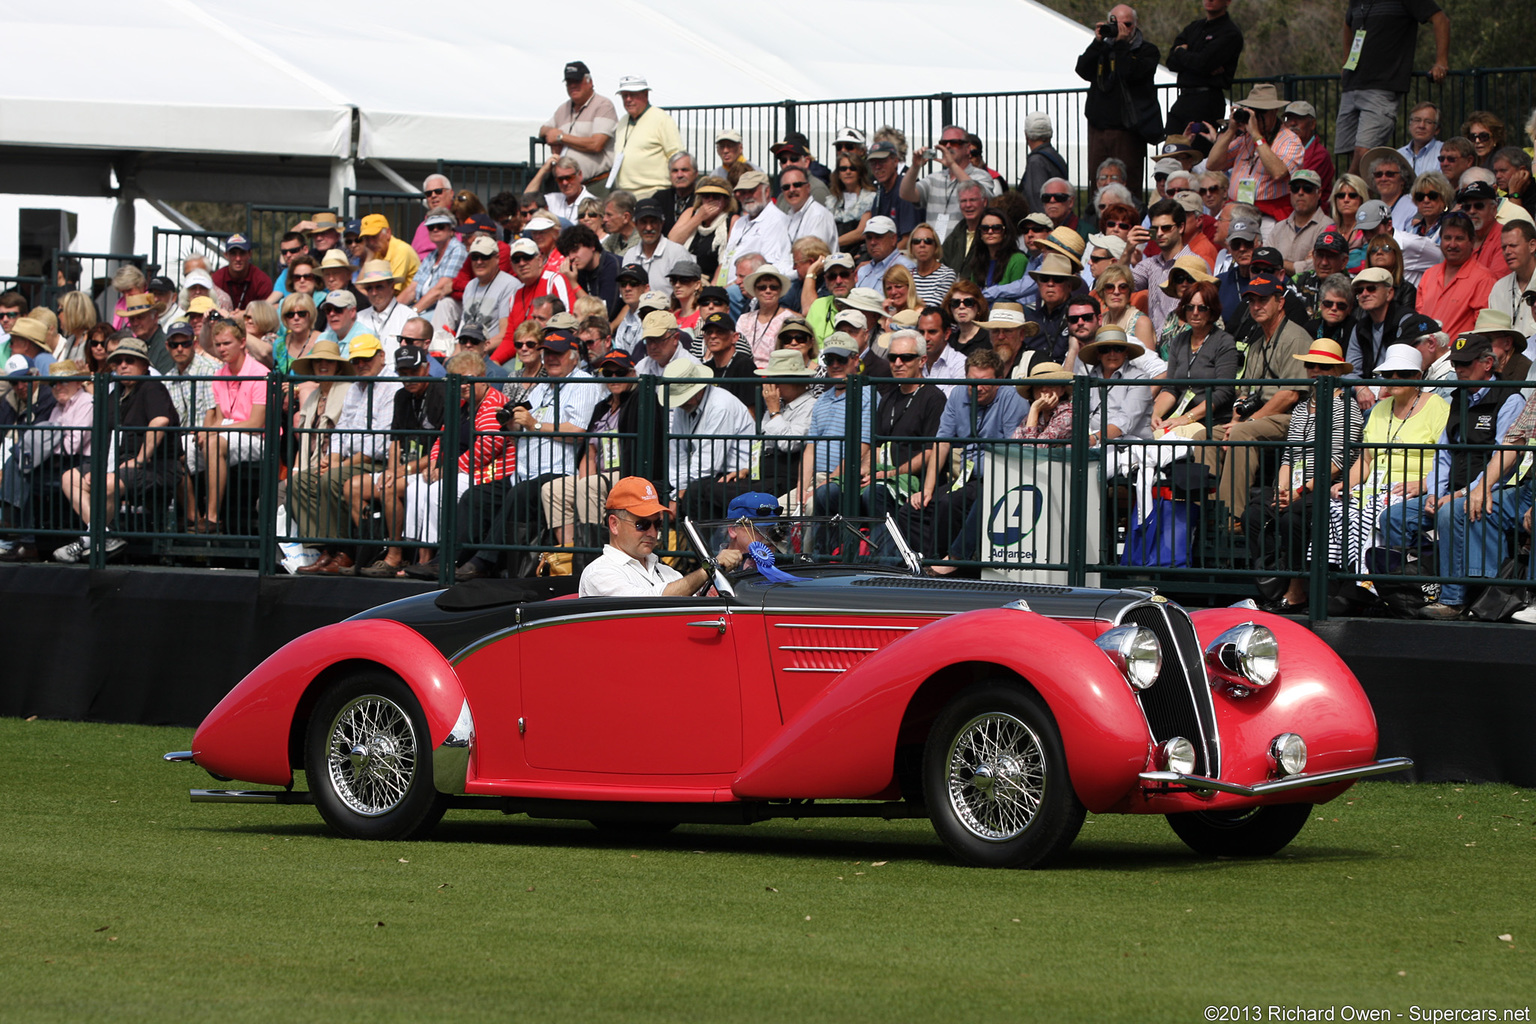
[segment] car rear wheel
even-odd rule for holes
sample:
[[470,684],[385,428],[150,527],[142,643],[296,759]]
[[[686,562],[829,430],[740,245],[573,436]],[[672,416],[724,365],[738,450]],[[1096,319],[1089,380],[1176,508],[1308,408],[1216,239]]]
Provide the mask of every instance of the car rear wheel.
[[352,839],[411,839],[429,831],[443,815],[446,804],[432,784],[430,736],[421,706],[410,689],[400,678],[384,672],[365,672],[347,677],[331,686],[318,701],[306,729],[305,766],[309,787],[322,817],[337,832]]
[[1236,811],[1185,812],[1165,816],[1174,831],[1193,851],[1207,856],[1260,857],[1273,855],[1290,843],[1310,818],[1313,804],[1300,803],[1254,807]]
[[939,715],[926,743],[923,761],[924,793],[931,820],[938,835],[958,858],[972,865],[988,867],[1038,867],[1059,857],[1072,845],[1086,814],[1072,787],[1059,732],[1046,704],[1036,695],[1008,682],[990,680],[961,692]]

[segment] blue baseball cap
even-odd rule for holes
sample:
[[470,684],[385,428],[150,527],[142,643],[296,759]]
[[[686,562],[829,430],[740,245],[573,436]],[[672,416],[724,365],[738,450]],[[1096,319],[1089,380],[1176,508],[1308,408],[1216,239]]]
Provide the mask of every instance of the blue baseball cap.
[[777,518],[783,514],[777,498],[772,495],[761,492],[747,492],[736,497],[729,504],[727,510],[727,518],[733,520],[745,517],[754,520]]

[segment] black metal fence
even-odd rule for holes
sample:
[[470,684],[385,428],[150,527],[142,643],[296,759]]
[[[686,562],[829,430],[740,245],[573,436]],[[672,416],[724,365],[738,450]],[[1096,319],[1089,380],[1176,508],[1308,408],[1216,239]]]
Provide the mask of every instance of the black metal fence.
[[[702,172],[715,165],[713,139],[723,127],[742,132],[745,157],[759,168],[776,169],[768,149],[792,130],[804,133],[816,157],[830,163],[836,131],[846,124],[871,135],[883,125],[904,132],[910,151],[935,142],[943,125],[960,124],[983,139],[986,163],[1013,184],[1021,177],[1028,151],[1023,136],[1024,114],[1038,110],[1051,117],[1055,132],[1053,144],[1068,160],[1072,180],[1081,187],[1091,184],[1083,110],[1087,89],[982,93],[936,93],[914,96],[667,107],[678,124],[683,147],[694,154]],[[1451,72],[1441,83],[1434,83],[1425,72],[1416,73],[1399,109],[1397,146],[1406,144],[1407,111],[1419,101],[1433,101],[1441,108],[1441,139],[1458,134],[1464,117],[1474,109],[1498,112],[1509,125],[1521,125],[1536,104],[1536,67],[1465,69]],[[1274,82],[1287,100],[1307,100],[1316,107],[1322,139],[1332,141],[1341,83],[1337,75],[1283,75],[1270,78],[1236,80],[1228,98],[1241,99],[1258,82]],[[1159,102],[1165,115],[1179,93],[1174,85],[1157,86]],[[530,163],[536,166],[544,157],[542,140],[530,138]],[[1334,154],[1342,170],[1350,154]]]
[[[621,472],[648,476],[694,520],[723,519],[732,497],[766,491],[793,513],[890,517],[932,570],[1080,584],[1156,584],[1188,600],[1254,597],[1306,607],[1315,619],[1343,613],[1410,614],[1434,597],[1459,606],[1508,587],[1517,597],[1534,584],[1522,558],[1536,486],[1530,447],[1493,443],[1441,444],[1434,421],[1409,428],[1379,411],[1373,428],[1351,390],[1384,384],[1326,379],[1268,382],[1303,397],[1292,416],[1309,415],[1313,430],[1288,437],[1284,425],[1244,433],[1209,418],[1168,433],[1139,428],[1106,444],[1132,391],[1211,389],[1231,382],[1073,379],[1059,404],[1073,409],[1070,430],[1013,437],[1037,393],[1018,394],[1016,382],[934,381],[961,391],[950,403],[948,436],[880,431],[879,403],[904,400],[890,380],[855,379],[815,428],[806,413],[815,399],[785,411],[790,389],[811,384],[826,400],[832,381],[746,378],[709,386],[700,409],[662,405],[660,378],[268,378],[251,381],[274,414],[234,423],[215,410],[208,378],[121,379],[101,376],[85,381],[96,395],[85,426],[59,418],[37,381],[8,396],[19,422],[6,430],[0,480],[0,540],[64,561],[248,565],[266,573],[294,571],[325,557],[348,571],[412,572],[447,583],[470,559],[484,573],[532,574],[541,563],[580,568],[605,542],[602,500]],[[419,393],[438,388],[449,411],[474,388],[473,418],[453,414],[391,430],[401,384]],[[186,422],[147,433],[131,426],[144,391],[164,386]],[[1485,408],[1455,402],[1437,414],[1467,437]],[[1523,382],[1434,381],[1440,391],[1518,392]],[[901,563],[894,538],[875,528],[864,540],[869,556]],[[1511,464],[1486,491],[1475,483],[1494,457]],[[587,431],[615,401],[625,428]],[[778,385],[779,418],[765,414],[763,383]],[[796,539],[808,555],[830,540],[809,534]],[[60,383],[60,399],[93,401],[73,394],[80,381]],[[88,486],[107,478],[117,491]]]
[[457,191],[466,189],[475,193],[483,203],[488,203],[491,197],[505,191],[521,193],[536,171],[538,166],[527,163],[513,163],[509,164],[439,160],[437,167],[438,173],[447,176]]

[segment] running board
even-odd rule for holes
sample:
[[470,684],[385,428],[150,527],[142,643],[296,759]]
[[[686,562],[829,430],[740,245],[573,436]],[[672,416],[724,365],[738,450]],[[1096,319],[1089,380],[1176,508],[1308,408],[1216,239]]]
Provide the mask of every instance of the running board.
[[191,803],[252,803],[275,804],[314,804],[313,795],[308,791],[190,789]]
[[1412,760],[1405,757],[1384,759],[1369,765],[1307,775],[1297,775],[1246,786],[1206,777],[1168,771],[1142,772],[1139,776],[1143,782],[1152,784],[1146,791],[1155,792],[1175,791],[1220,792],[1249,797],[1259,797],[1303,788],[1323,786],[1402,771],[1412,767]]

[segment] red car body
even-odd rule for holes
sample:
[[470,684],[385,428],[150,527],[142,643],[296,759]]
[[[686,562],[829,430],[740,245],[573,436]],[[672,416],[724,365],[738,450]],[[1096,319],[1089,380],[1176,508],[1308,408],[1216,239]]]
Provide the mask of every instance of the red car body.
[[[1375,717],[1356,679],[1329,647],[1294,621],[1237,608],[1187,612],[1145,590],[1108,591],[932,578],[847,566],[811,568],[794,581],[772,583],[748,573],[721,596],[702,598],[571,598],[519,603],[511,580],[504,599],[455,600],[455,589],[387,605],[298,638],[269,657],[220,702],[197,730],[188,758],[219,777],[284,787],[284,794],[194,790],[198,800],[294,800],[295,769],[308,766],[313,794],[325,747],[342,790],[376,752],[370,740],[339,742],[315,717],[357,690],[356,678],[394,677],[409,691],[386,701],[419,715],[426,734],[414,740],[416,767],[431,753],[432,786],[419,800],[428,820],[339,812],[317,799],[330,824],[353,836],[417,834],[447,807],[481,803],[543,816],[640,821],[751,821],[784,814],[932,814],[947,792],[960,815],[1031,787],[1065,803],[1067,819],[1086,811],[1167,814],[1172,821],[1232,823],[1226,831],[1248,836],[1255,809],[1330,801],[1359,777],[1406,767],[1404,759],[1377,762]],[[1224,632],[1247,622],[1268,628],[1279,646],[1278,675],[1268,686],[1232,686],[1207,670],[1207,650]],[[1003,726],[1024,737],[1021,756],[946,771],[936,763],[960,756],[933,732],[978,700],[973,730]],[[1022,854],[1009,828],[972,823],[956,853],[973,863],[1040,864],[1062,853],[1072,836],[1036,838]],[[1159,634],[1164,657],[1154,684],[1142,691],[1095,640],[1127,622]],[[1272,746],[1285,733],[1305,740],[1305,773],[1277,769]],[[1194,764],[1168,764],[1173,732],[1190,733]],[[1268,852],[1238,841],[1217,852]],[[1050,814],[1044,803],[1021,833]]]

